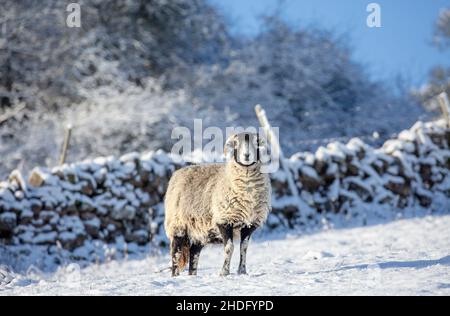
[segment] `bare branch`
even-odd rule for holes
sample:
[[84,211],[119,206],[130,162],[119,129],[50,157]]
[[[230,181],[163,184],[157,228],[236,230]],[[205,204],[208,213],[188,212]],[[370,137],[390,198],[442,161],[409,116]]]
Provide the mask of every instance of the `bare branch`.
[[0,116],[0,125],[1,125],[6,122],[10,119],[15,117],[15,116],[26,108],[26,105],[24,104],[20,104],[20,105],[9,111]]

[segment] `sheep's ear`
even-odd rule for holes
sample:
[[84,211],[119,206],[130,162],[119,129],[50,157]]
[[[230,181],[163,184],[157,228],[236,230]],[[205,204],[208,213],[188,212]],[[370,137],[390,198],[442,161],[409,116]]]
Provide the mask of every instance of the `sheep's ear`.
[[236,139],[236,135],[231,135],[227,140],[224,147],[224,155],[227,156],[230,152],[232,153],[236,148],[236,143],[237,145]]

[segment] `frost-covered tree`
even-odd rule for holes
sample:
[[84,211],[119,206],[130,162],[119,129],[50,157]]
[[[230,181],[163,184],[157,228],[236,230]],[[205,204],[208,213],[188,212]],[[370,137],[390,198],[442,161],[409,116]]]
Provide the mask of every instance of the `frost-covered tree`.
[[434,37],[434,41],[436,45],[442,47],[446,47],[450,46],[450,8],[444,8],[441,10],[435,25]]
[[[213,63],[217,61],[222,53],[226,51],[228,37],[224,21],[220,14],[203,0],[114,0],[112,1],[92,1],[92,6],[96,8],[96,13],[99,21],[94,30],[99,34],[95,34],[96,40],[100,42],[102,50],[107,60],[118,60],[121,70],[127,75],[127,79],[135,81],[138,86],[141,80],[149,76],[170,74],[173,69],[191,67],[196,64]],[[91,1],[87,1],[86,5],[90,5]]]
[[[414,95],[430,110],[439,111],[439,106],[434,98],[440,93],[445,92],[450,96],[450,67],[442,66],[436,66],[430,71],[429,78],[429,82],[419,90],[414,92]],[[449,50],[450,46],[450,8],[445,8],[441,10],[435,25],[434,36],[434,44],[436,47],[445,51]]]
[[220,12],[205,0],[81,0],[81,28],[68,28],[65,24],[67,1],[0,0],[0,28],[2,36],[0,40],[0,119],[5,110],[13,110],[23,103],[27,105],[21,116],[0,123],[0,176],[17,167],[27,170],[36,165],[53,165],[57,158],[65,124],[70,122],[74,127],[68,161],[74,161],[90,157],[161,148],[170,149],[173,142],[170,138],[172,126],[182,125],[191,127],[194,118],[204,118],[204,126],[258,125],[253,108],[258,103],[265,107],[273,124],[280,127],[283,146],[288,154],[320,145],[304,146],[299,141],[320,138],[369,135],[376,131],[384,138],[410,124],[419,116],[418,106],[407,99],[396,97],[383,85],[369,79],[362,66],[352,60],[351,51],[344,40],[329,32],[318,29],[296,28],[286,23],[276,15],[265,18],[264,28],[257,37],[243,39],[228,32],[228,27]]
[[[65,9],[63,2],[47,1],[20,0],[16,1],[0,0],[0,8],[0,94],[1,100],[0,107],[13,106],[20,100],[30,105],[39,106],[44,105],[49,108],[55,104],[55,97],[64,95],[69,96],[74,92],[72,86],[68,83],[72,81],[65,65],[74,62],[74,46],[78,45],[78,39],[81,32],[72,30],[66,27],[64,16]],[[60,99],[56,102],[65,104],[69,101]]]
[[[40,106],[61,108],[80,101],[76,85],[87,77],[91,77],[97,73],[97,64],[99,60],[116,61],[121,72],[121,76],[137,85],[148,76],[162,75],[177,67],[188,67],[199,63],[216,62],[221,52],[226,51],[227,36],[223,19],[205,0],[114,0],[108,1],[88,0],[78,1],[81,7],[81,28],[70,28],[66,26],[66,7],[71,1],[0,0],[0,83],[1,103],[2,107],[13,105],[18,101],[24,101],[33,106]],[[97,85],[110,84],[99,79]]]
[[386,87],[370,80],[363,68],[352,60],[350,51],[343,40],[335,37],[332,33],[315,29],[298,29],[289,25],[275,15],[265,19],[265,29],[255,38],[238,43],[226,64],[202,67],[195,74],[195,80],[191,87],[194,95],[205,103],[209,104],[219,113],[226,111],[234,114],[233,121],[223,123],[236,125],[257,124],[253,109],[254,105],[260,103],[266,108],[274,125],[281,127],[281,138],[289,153],[300,148],[298,140],[347,136],[370,135],[375,132],[387,137],[398,129],[406,127],[415,121],[421,111],[416,103],[404,98],[395,97]]
[[[57,155],[64,124],[70,121],[75,125],[71,159],[82,159],[88,156],[134,150],[144,150],[170,144],[170,127],[177,122],[177,117],[193,117],[182,114],[193,109],[188,102],[179,102],[178,90],[166,91],[170,87],[174,87],[179,73],[198,64],[217,63],[227,51],[228,37],[226,26],[220,14],[204,0],[113,0],[109,1],[89,0],[76,1],[81,5],[81,28],[70,28],[66,26],[66,7],[71,1],[0,0],[0,119],[10,110],[26,104],[25,110],[8,120],[0,120],[0,154],[5,158],[0,163],[0,168],[7,171],[25,163],[27,170],[35,164],[49,164]],[[177,110],[171,112],[172,104],[177,104]],[[98,138],[93,138],[94,132],[101,132]]]

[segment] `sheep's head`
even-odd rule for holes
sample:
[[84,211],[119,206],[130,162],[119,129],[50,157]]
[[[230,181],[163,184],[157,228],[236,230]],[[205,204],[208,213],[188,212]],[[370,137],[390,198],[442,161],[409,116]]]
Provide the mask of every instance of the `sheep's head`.
[[249,167],[254,165],[260,163],[261,153],[265,146],[265,140],[256,133],[245,132],[243,133],[235,134],[229,137],[225,145],[224,152],[227,157],[231,156],[234,161],[235,162],[244,167]]

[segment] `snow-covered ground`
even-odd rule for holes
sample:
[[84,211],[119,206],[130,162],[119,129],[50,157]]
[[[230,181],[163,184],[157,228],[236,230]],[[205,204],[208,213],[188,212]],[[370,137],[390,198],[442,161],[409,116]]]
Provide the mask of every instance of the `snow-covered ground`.
[[[167,254],[140,260],[116,261],[101,265],[94,265],[79,271],[74,264],[60,269],[55,273],[46,275],[31,271],[26,275],[12,275],[13,281],[0,289],[0,295],[187,295],[390,295],[450,295],[450,216],[429,216],[421,218],[406,219],[375,226],[325,231],[307,235],[279,235],[253,241],[249,249],[248,267],[249,275],[241,276],[234,274],[225,278],[218,275],[222,262],[222,250],[220,246],[212,246],[205,249],[201,255],[199,274],[196,278],[185,275],[175,279],[170,277],[169,271],[158,271],[168,266],[169,258]],[[235,247],[233,270],[237,268],[238,252]]]

